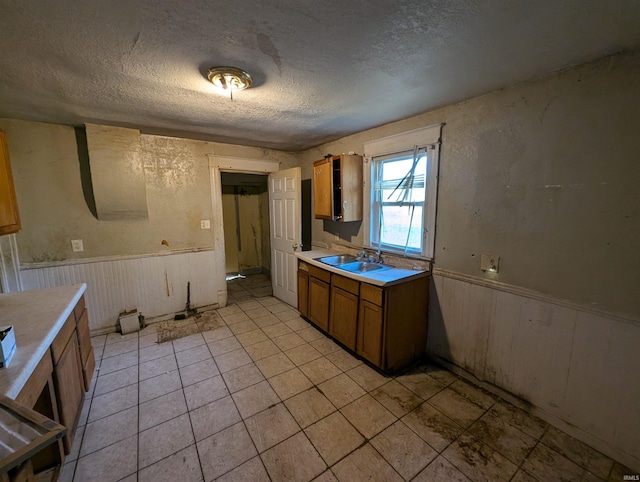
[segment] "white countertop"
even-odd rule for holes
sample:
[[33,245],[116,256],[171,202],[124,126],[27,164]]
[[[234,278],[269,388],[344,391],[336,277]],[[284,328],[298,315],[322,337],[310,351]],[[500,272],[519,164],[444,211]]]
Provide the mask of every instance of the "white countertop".
[[13,399],[17,397],[39,362],[51,344],[86,289],[86,284],[79,284],[23,292],[0,294],[0,326],[13,325],[16,339],[16,351],[7,368],[0,369],[0,393]]
[[346,277],[378,286],[388,286],[404,282],[412,278],[424,277],[429,275],[429,271],[423,270],[416,270],[401,268],[394,268],[360,273],[347,271],[334,266],[329,265],[316,260],[317,258],[345,253],[337,250],[314,250],[310,251],[295,252],[296,257],[308,263],[336,274]]

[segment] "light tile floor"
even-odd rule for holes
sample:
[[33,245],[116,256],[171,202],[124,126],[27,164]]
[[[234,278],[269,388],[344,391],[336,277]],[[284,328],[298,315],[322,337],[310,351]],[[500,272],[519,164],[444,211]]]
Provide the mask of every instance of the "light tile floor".
[[72,453],[67,457],[61,481],[269,481],[353,481],[366,480],[389,481],[484,481],[621,480],[630,470],[527,413],[475,387],[436,365],[425,364],[397,377],[384,376],[356,358],[304,321],[294,309],[269,295],[268,281],[263,275],[229,283],[230,303],[227,307],[197,315],[209,318],[217,328],[159,345],[153,325],[130,335],[111,334],[92,338],[98,369],[85,401]]

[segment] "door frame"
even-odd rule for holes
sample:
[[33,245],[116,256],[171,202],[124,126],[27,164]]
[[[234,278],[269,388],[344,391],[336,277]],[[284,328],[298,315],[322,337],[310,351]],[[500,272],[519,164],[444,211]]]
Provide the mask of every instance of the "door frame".
[[226,156],[208,155],[208,160],[210,171],[212,214],[212,232],[215,264],[218,268],[215,274],[219,308],[226,306],[228,297],[226,277],[226,267],[223,212],[222,207],[222,195],[221,172],[225,171],[232,172],[241,172],[267,175],[280,169],[279,162],[275,161],[266,161]]

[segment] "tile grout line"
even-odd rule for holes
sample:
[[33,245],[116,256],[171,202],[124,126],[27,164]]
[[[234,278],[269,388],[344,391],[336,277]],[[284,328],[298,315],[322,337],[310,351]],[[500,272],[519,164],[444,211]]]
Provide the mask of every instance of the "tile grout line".
[[[101,355],[100,362],[95,364],[98,366],[94,373],[96,386],[93,387],[93,392],[92,390],[89,402],[89,407],[87,411],[87,418],[84,425],[83,432],[78,449],[77,457],[72,463],[74,464],[73,471],[71,478],[72,482],[75,478],[76,472],[78,464],[81,458],[81,453],[87,426],[89,423],[89,417],[97,384],[97,380],[99,376],[98,372],[100,367],[102,363],[102,357]],[[103,346],[102,354],[104,352],[104,347],[106,343],[106,335]]]
[[[232,395],[232,393],[218,366],[218,368],[222,380],[229,394],[229,397],[234,405],[235,408],[239,415],[245,430],[249,436],[250,440],[253,445],[257,455],[262,465],[270,480],[272,479],[267,469],[255,443],[249,432],[248,428],[246,425],[245,420],[239,410],[235,400]],[[218,478],[236,469],[251,459],[249,459],[232,468],[223,474],[221,474],[216,478]],[[215,435],[223,430],[225,430],[230,427],[227,427],[219,431],[206,437],[205,439]],[[202,467],[202,463],[200,459],[200,454],[198,450],[198,455],[201,466],[201,468],[204,478],[204,470]],[[217,365],[215,358],[211,352],[210,352],[215,364]],[[234,333],[233,337],[240,343]],[[237,425],[234,424],[230,426]],[[266,382],[266,377],[265,380]],[[195,439],[195,434],[194,437]]]
[[[187,417],[188,417],[194,442],[195,451],[198,458],[198,463],[200,468],[200,472],[204,481],[204,470],[202,465],[202,461],[200,456],[200,452],[198,448],[198,442],[196,439],[195,432],[193,426],[193,422],[191,417],[191,413],[186,399],[186,395],[184,391],[185,386],[184,386],[181,372],[178,366],[178,373],[180,380],[182,391],[183,397],[187,411]],[[215,361],[212,356],[212,360],[219,372],[219,369]],[[205,339],[205,345],[208,347]],[[208,379],[213,377],[209,377]],[[175,346],[174,351],[175,353]],[[177,359],[176,362],[177,365]]]

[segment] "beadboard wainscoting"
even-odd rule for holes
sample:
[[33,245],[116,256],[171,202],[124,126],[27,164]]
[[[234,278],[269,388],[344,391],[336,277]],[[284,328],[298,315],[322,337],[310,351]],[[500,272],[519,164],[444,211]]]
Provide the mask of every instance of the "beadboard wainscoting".
[[26,265],[21,266],[22,287],[27,290],[79,283],[87,283],[86,301],[89,311],[90,330],[93,335],[114,331],[119,313],[136,308],[149,320],[173,317],[175,313],[184,310],[187,299],[187,282],[191,283],[191,307],[226,306],[226,283],[217,273],[215,250],[200,250],[157,255],[130,256],[117,258],[102,258],[69,262]]
[[432,281],[427,354],[460,372],[487,384],[487,388],[498,387],[532,404],[531,411],[600,451],[640,471],[640,412],[637,405],[640,394],[638,379],[640,372],[640,321],[599,312],[541,295],[469,278],[435,269]]

